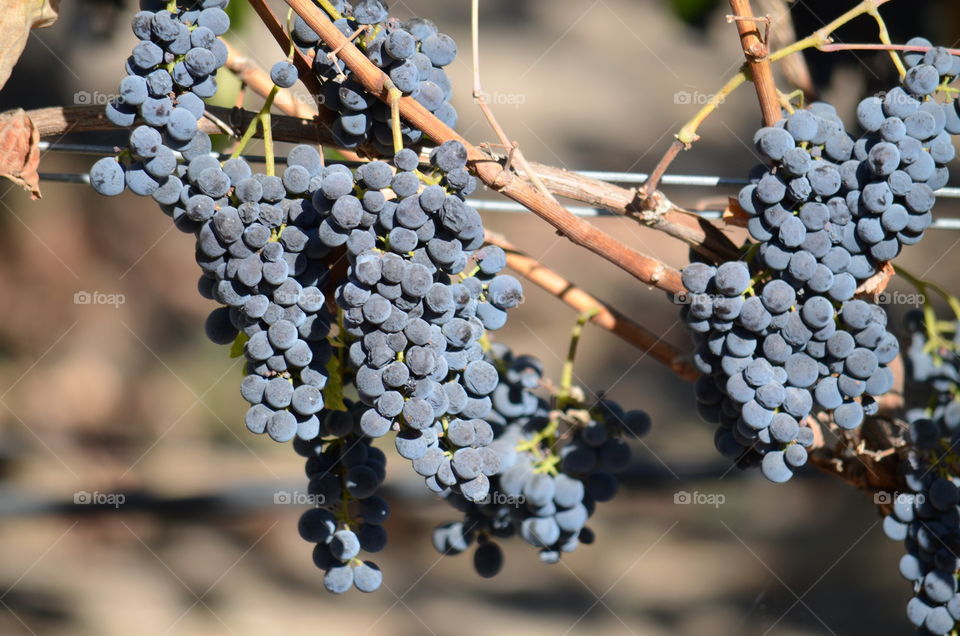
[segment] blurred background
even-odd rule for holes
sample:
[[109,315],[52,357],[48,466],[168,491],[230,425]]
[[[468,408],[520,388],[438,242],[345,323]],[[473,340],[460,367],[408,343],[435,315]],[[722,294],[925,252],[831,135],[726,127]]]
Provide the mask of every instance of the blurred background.
[[[275,504],[275,494],[306,490],[302,460],[285,447],[245,433],[238,387],[241,366],[203,336],[203,321],[212,304],[198,296],[192,239],[179,233],[151,202],[129,194],[106,200],[82,185],[44,182],[41,202],[3,181],[0,194],[0,634],[361,634],[399,636],[434,634],[910,634],[903,609],[910,592],[896,570],[903,548],[883,537],[875,508],[863,494],[812,469],[782,487],[730,468],[713,450],[712,430],[695,417],[691,388],[623,342],[593,326],[585,330],[575,374],[582,385],[652,414],[655,429],[636,449],[636,463],[617,501],[601,506],[591,523],[599,539],[553,566],[540,565],[535,552],[518,543],[507,546],[507,566],[493,581],[474,576],[469,556],[439,558],[429,543],[432,527],[457,515],[427,493],[402,459],[388,465],[393,505],[389,546],[375,558],[385,572],[385,588],[373,595],[328,596],[295,527],[302,505]],[[529,159],[573,169],[649,172],[681,125],[743,62],[734,27],[723,21],[728,5],[710,0],[557,2],[546,0],[484,0],[481,4],[482,81],[499,120]],[[127,26],[136,6],[129,0],[88,0],[64,4],[55,26],[32,33],[21,61],[0,94],[0,109],[102,103],[114,90],[134,39]],[[689,346],[673,304],[604,261],[570,244],[532,214],[486,213],[488,227],[681,347]],[[750,85],[733,94],[701,128],[702,141],[675,161],[670,173],[742,177],[757,160],[749,144],[760,114]],[[528,283],[527,298],[497,338],[540,358],[557,378],[575,316],[566,306]],[[448,70],[455,82],[462,134],[476,143],[495,139],[470,100],[469,1],[407,0],[390,3],[395,17],[426,16],[458,40],[461,56]],[[811,88],[838,107],[848,123],[856,100],[891,83],[893,67],[883,54],[810,54]],[[951,0],[898,0],[882,7],[895,42],[920,34],[939,44],[957,46],[960,12]],[[937,230],[902,256],[904,265],[956,292],[960,231]],[[633,246],[679,268],[687,256],[681,244],[625,219],[601,218],[593,222]],[[248,9],[226,37],[242,52],[267,68],[282,55]],[[791,7],[798,34],[805,35],[855,4],[850,1],[808,0]],[[667,188],[665,192],[681,205],[716,208],[735,190]],[[40,171],[84,173],[95,159],[47,152]],[[867,17],[839,32],[838,41],[875,42],[877,26]],[[718,505],[678,505],[680,492],[710,495]],[[956,199],[938,203],[937,217],[960,217]],[[111,137],[73,135],[61,141],[111,143]],[[893,323],[910,307],[890,306]],[[778,74],[781,90],[792,82]]]

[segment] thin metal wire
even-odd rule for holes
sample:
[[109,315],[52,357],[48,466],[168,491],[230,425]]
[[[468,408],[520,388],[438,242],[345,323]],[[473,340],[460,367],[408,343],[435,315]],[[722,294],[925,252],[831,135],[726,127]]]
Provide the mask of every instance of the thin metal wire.
[[[661,179],[661,184],[666,185],[701,187],[742,186],[749,183],[749,179],[714,176],[666,174]],[[41,141],[39,145],[41,151],[50,151],[103,156],[110,156],[116,154],[117,150],[109,146],[82,144],[71,144]],[[638,173],[582,170],[573,170],[575,174],[607,182],[626,184],[644,184],[650,176],[646,173]],[[936,191],[937,197],[952,198],[960,198],[960,187],[945,187]],[[242,155],[250,163],[264,163],[266,157],[255,155]],[[222,160],[229,158],[228,154],[210,153]],[[274,161],[282,164],[286,163],[286,157],[277,156]],[[361,162],[338,161],[352,166]]]
[[[507,201],[476,199],[468,199],[468,203],[476,209],[482,211],[504,213],[531,213],[526,208],[519,204]],[[40,172],[40,180],[74,184],[89,184],[89,174],[61,173],[52,173]],[[619,217],[619,214],[603,209],[580,206],[567,206],[567,210],[576,216],[588,218],[605,217]],[[936,218],[931,225],[931,229],[960,230],[960,218]],[[693,211],[703,219],[720,219],[723,211],[717,210]]]

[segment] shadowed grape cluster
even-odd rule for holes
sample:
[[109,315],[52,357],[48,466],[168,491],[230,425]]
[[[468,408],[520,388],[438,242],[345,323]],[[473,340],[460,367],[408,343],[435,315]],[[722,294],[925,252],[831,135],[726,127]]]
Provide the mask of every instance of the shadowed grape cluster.
[[908,492],[898,494],[888,502],[890,511],[883,521],[884,532],[890,538],[904,543],[906,551],[899,564],[900,574],[912,584],[914,593],[906,608],[907,617],[923,634],[949,634],[960,619],[960,595],[957,588],[957,575],[960,565],[960,488],[958,447],[960,443],[960,401],[957,397],[960,365],[955,349],[957,345],[957,323],[952,324],[951,340],[944,343],[930,342],[929,334],[938,327],[925,323],[922,312],[908,314],[907,327],[910,344],[904,357],[906,374],[905,395],[909,402],[905,418],[909,424],[907,435],[909,446],[902,458],[901,469]]
[[478,544],[474,556],[474,566],[479,575],[492,578],[503,566],[503,553],[496,540],[518,536],[539,551],[541,562],[556,563],[564,552],[571,552],[582,543],[593,543],[594,533],[585,525],[599,502],[611,501],[620,487],[616,475],[630,464],[631,450],[625,439],[640,437],[650,429],[649,415],[642,411],[625,412],[618,404],[604,398],[589,407],[570,401],[552,411],[548,402],[534,392],[541,383],[544,368],[538,359],[528,355],[515,356],[507,347],[497,344],[488,354],[488,361],[499,369],[500,382],[493,393],[493,409],[487,418],[496,433],[488,448],[495,469],[490,476],[490,494],[482,501],[470,501],[454,492],[446,495],[447,502],[463,513],[463,519],[436,527],[433,537],[434,547],[443,554],[464,553],[475,540]]

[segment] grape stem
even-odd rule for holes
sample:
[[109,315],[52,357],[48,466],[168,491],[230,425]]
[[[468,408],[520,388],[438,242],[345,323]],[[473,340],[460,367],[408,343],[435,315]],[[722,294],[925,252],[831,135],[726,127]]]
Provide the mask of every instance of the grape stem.
[[[878,37],[883,44],[888,46],[892,44],[885,22],[875,5],[868,12],[874,19],[877,23],[879,32]],[[888,49],[892,61],[898,72],[900,78],[902,81],[906,74],[906,70],[902,61],[898,53],[894,50]]]
[[320,7],[330,15],[333,20],[337,20],[341,19],[341,15],[329,0],[316,0]]
[[580,314],[572,330],[568,349],[568,353],[562,369],[559,389],[556,397],[558,409],[563,410],[572,400],[572,396],[574,363],[580,338],[581,338],[584,325],[598,315],[600,309],[592,308]]
[[[264,114],[268,115],[279,87],[274,86],[268,94],[261,108],[256,115],[249,123],[243,135],[230,157],[231,159],[239,157],[245,151],[246,147],[257,131],[257,126],[264,123]],[[272,134],[270,127],[270,121],[267,117],[266,125],[263,129],[265,143],[267,136]],[[270,146],[270,154],[268,157],[268,163],[273,164],[272,149],[272,136]]]
[[402,92],[393,85],[388,79],[389,85],[389,92],[390,98],[392,138],[395,154],[400,152],[404,148],[401,131],[401,121],[399,107],[399,101],[402,96]]
[[275,176],[275,162],[273,140],[272,136],[271,115],[268,108],[266,111],[261,113],[259,116],[263,133],[264,151],[266,166],[266,176]]

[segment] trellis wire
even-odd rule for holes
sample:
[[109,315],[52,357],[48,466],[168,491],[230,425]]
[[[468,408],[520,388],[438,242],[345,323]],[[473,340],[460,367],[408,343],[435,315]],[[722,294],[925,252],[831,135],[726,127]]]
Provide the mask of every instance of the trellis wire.
[[[660,179],[661,185],[701,187],[742,186],[749,183],[749,179],[714,176],[690,175],[675,175],[667,174]],[[85,144],[74,144],[42,141],[38,144],[42,152],[50,151],[99,156],[111,156],[117,153],[115,148],[109,146]],[[575,174],[610,183],[633,184],[644,184],[650,175],[644,173],[573,170]],[[469,203],[478,210],[505,213],[528,213],[527,209],[518,203],[499,200],[470,199]],[[89,184],[89,176],[84,174],[40,172],[40,179],[47,181],[78,184]],[[583,206],[566,206],[571,213],[580,217],[605,217],[622,215],[603,209]],[[937,218],[931,225],[932,229],[960,230],[960,218]],[[937,197],[950,198],[960,198],[960,187],[945,187],[936,191]],[[723,210],[708,210],[692,211],[704,219],[720,219]],[[250,163],[264,163],[265,157],[256,155],[242,155]],[[231,155],[224,153],[210,153],[225,161]],[[286,157],[276,156],[275,163],[286,163]],[[339,161],[346,164],[356,163]]]

